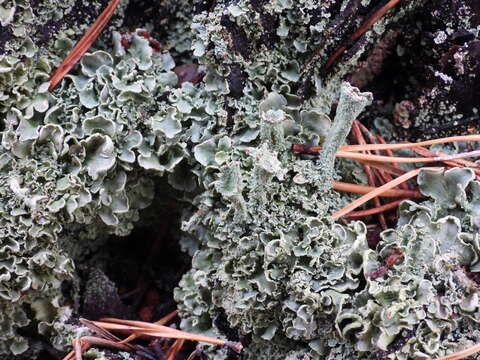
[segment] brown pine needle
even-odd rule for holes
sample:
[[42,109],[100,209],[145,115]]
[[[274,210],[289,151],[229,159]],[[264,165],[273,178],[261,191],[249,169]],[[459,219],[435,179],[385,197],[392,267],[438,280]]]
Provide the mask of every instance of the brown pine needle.
[[397,150],[402,149],[428,146],[438,144],[450,143],[455,142],[466,142],[471,141],[476,142],[480,141],[480,135],[467,135],[457,136],[435,139],[414,143],[383,144],[372,144],[363,146],[357,145],[351,145],[340,147],[341,150],[354,152],[354,151],[377,150]]
[[[434,162],[442,162],[448,160],[470,157],[480,157],[480,151],[475,151],[445,156],[437,157],[422,157],[418,158],[414,157],[394,157],[384,156],[365,154],[355,152],[345,151],[340,150],[335,155],[340,158],[359,159],[378,162],[406,163]],[[479,166],[477,163],[476,165],[477,169]]]
[[[355,121],[358,125],[361,131],[371,144],[376,144],[378,140],[377,139],[360,121],[356,120]],[[393,178],[393,177],[383,171],[379,169],[374,169],[374,172],[378,180],[382,184],[384,184],[394,179]],[[377,155],[382,155],[380,151],[376,150],[373,152]],[[389,154],[386,155],[390,156]]]
[[[427,146],[436,144],[440,144],[456,142],[480,141],[480,135],[466,135],[462,136],[458,136],[436,139],[414,143],[383,144],[350,145],[343,146],[339,147],[341,151],[355,152],[379,150],[395,150]],[[299,144],[293,144],[292,149],[293,153],[298,154],[303,154],[301,153],[316,155],[322,150],[322,146],[310,146]]]
[[[450,155],[442,152],[434,152],[423,147],[416,147],[412,149],[412,150],[420,155],[424,156],[437,157],[442,157]],[[478,166],[478,164],[464,159],[456,159],[454,160],[444,160],[443,162],[449,165],[454,167],[456,166],[465,167],[463,166],[470,167],[474,167]]]
[[[78,354],[76,342],[80,339],[76,339],[72,341],[72,343],[74,350],[73,350],[64,357],[63,360],[72,360],[75,358],[77,358],[77,352]],[[80,350],[80,354],[81,354],[86,351],[90,348],[90,344],[79,342],[81,346]]]
[[108,330],[120,330],[132,332],[139,336],[143,335],[168,338],[177,339],[181,339],[202,342],[230,347],[236,351],[241,351],[242,347],[241,343],[235,343],[224,340],[197,334],[190,333],[164,326],[140,321],[126,320],[111,318],[107,318],[94,322],[94,324]]
[[[366,202],[377,196],[384,194],[388,190],[390,190],[396,186],[414,177],[422,170],[435,169],[440,169],[438,168],[422,168],[418,169],[412,170],[388,183],[384,185],[379,187],[365,195],[357,199],[350,204],[341,209],[333,214],[332,217],[335,221],[336,220],[352,211]],[[398,191],[405,191],[403,190],[395,190]]]
[[476,345],[462,351],[435,359],[436,360],[458,360],[466,358],[476,353],[480,352],[480,344],[476,344]]
[[83,354],[82,344],[79,339],[75,339],[74,341],[73,339],[73,345],[75,356],[75,360],[82,360],[82,352]]
[[89,336],[85,336],[80,339],[80,341],[84,343],[88,343],[90,345],[105,347],[116,349],[123,351],[132,351],[132,348],[126,345],[113,341],[105,339],[99,337]]
[[168,354],[167,355],[166,360],[174,360],[175,357],[183,346],[185,340],[176,340],[169,350]]
[[97,335],[105,339],[117,342],[121,341],[120,340],[120,339],[111,333],[104,329],[98,326],[92,321],[82,318],[79,319],[79,320],[81,324],[87,327]]
[[[352,131],[356,138],[357,142],[361,145],[365,145],[366,143],[365,139],[362,134],[359,124],[358,120],[355,120],[352,125]],[[375,182],[373,172],[369,165],[364,164],[363,166],[367,176],[368,184],[371,186],[376,186]],[[386,220],[382,212],[378,212],[378,218],[379,222],[383,230],[387,230],[387,225]],[[376,208],[381,207],[380,199],[376,196],[373,201]]]
[[377,169],[382,170],[383,173],[389,175],[390,177],[387,182],[393,180],[393,177],[390,176],[391,175],[399,176],[404,174],[407,170],[404,170],[399,167],[391,166],[384,163],[361,160],[358,160],[360,163],[369,165],[370,166]]
[[[175,310],[163,317],[159,320],[153,323],[159,325],[164,325],[174,318],[178,314],[178,310]],[[120,343],[128,343],[134,340],[139,337],[135,334],[132,334],[125,339],[119,342]]]
[[88,50],[104,28],[110,19],[119,3],[121,0],[112,0],[110,3],[80,40],[54,73],[50,79],[50,85],[48,90],[52,91],[83,55]]
[[346,45],[344,45],[337,50],[326,62],[325,69],[329,68],[334,64],[337,59],[347,48],[349,44],[351,44],[359,38],[374,24],[381,18],[390,10],[398,4],[402,0],[391,0],[377,11],[352,34],[349,38]]
[[202,342],[212,344],[225,346],[227,342],[226,340],[219,339],[197,334],[182,332],[183,331],[175,332],[171,332],[167,331],[144,328],[136,332],[140,334],[157,337],[176,339],[181,339]]
[[[387,144],[385,140],[379,135],[377,135],[377,137],[378,141],[382,144]],[[384,150],[388,156],[393,158],[394,156],[393,152],[389,149],[385,150]],[[407,183],[403,183],[399,186],[403,189],[408,190],[408,185]],[[400,167],[398,163],[392,163],[393,167],[400,169]],[[390,179],[386,182],[393,180],[393,179],[391,176]],[[425,156],[429,156],[427,155],[422,155]]]
[[372,215],[379,214],[377,213],[382,213],[400,206],[398,205],[407,199],[401,199],[403,200],[398,200],[382,205],[382,206],[364,210],[350,212],[349,214],[345,215],[348,218],[361,218]]
[[[349,183],[341,182],[335,181],[337,182],[333,182],[333,189],[339,191],[349,192],[359,194],[367,194],[379,188],[367,186]],[[382,192],[379,196],[381,197],[400,198],[402,197],[407,198],[421,198],[425,197],[418,191],[414,190],[393,189]]]
[[[447,160],[443,160],[442,162],[450,166],[455,167],[469,167],[474,169],[472,169],[476,174],[478,176],[480,176],[480,169],[475,169],[480,165],[476,163],[468,160],[463,159],[459,158],[461,159]],[[420,155],[425,156],[447,156],[448,154],[441,152],[432,152],[432,151],[422,147],[417,147],[412,149],[412,150]]]

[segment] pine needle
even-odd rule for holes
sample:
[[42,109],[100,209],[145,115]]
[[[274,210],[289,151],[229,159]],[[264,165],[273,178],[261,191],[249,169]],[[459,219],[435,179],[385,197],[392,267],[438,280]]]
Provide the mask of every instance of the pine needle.
[[121,0],[112,0],[110,3],[80,40],[54,73],[50,79],[49,91],[53,90],[63,78],[73,67],[84,54],[88,50],[104,28],[112,16],[120,1]]
[[[333,184],[333,189],[339,191],[349,192],[359,194],[367,194],[380,188],[376,187],[372,187],[368,186],[336,181]],[[383,197],[398,198],[402,197],[407,198],[421,198],[425,197],[418,191],[414,190],[393,189],[382,192],[379,196]]]
[[[421,170],[432,169],[439,169],[437,168],[422,168],[418,169],[412,170],[401,176],[384,185],[377,188],[361,197],[333,214],[332,217],[335,221],[336,220],[352,211],[366,202],[377,196],[381,196],[383,194],[387,191],[404,182],[416,176]],[[403,190],[395,190],[398,191],[405,191]]]
[[480,352],[480,344],[476,344],[476,345],[462,351],[452,354],[435,359],[436,360],[457,360],[464,359],[476,353]]
[[355,212],[350,212],[349,214],[345,215],[347,218],[361,218],[372,215],[379,214],[377,213],[382,213],[400,206],[398,205],[407,199],[402,199],[400,200],[393,201],[391,202],[383,205],[379,207],[375,207],[370,209],[357,211]]
[[240,352],[242,348],[241,343],[232,342],[207,336],[196,334],[186,332],[161,325],[146,322],[111,318],[105,318],[98,321],[92,322],[96,325],[107,330],[126,331],[131,332],[139,336],[145,335],[148,336],[176,339],[181,339],[201,342],[225,346],[229,347],[238,352]]
[[346,45],[341,46],[327,61],[325,65],[325,69],[330,68],[334,64],[337,59],[347,48],[351,44],[359,38],[374,24],[381,18],[390,10],[400,3],[401,0],[391,0],[377,11],[352,34],[347,41]]

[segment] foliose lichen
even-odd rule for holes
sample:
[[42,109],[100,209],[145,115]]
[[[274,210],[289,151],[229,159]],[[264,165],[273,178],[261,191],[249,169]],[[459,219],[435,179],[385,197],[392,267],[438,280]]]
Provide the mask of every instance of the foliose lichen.
[[[82,334],[84,329],[68,322],[72,309],[64,303],[61,284],[74,278],[76,262],[84,261],[111,234],[127,236],[138,220],[140,211],[149,207],[155,196],[156,179],[163,178],[177,193],[183,216],[181,245],[193,256],[192,269],[184,275],[175,294],[184,330],[244,339],[246,359],[347,359],[356,358],[425,359],[445,354],[477,342],[478,290],[472,274],[479,272],[480,186],[469,169],[421,172],[418,182],[427,200],[421,203],[403,202],[398,227],[384,232],[377,249],[369,249],[364,222],[339,225],[328,216],[351,200],[351,196],[328,188],[333,177],[361,177],[359,166],[343,160],[335,162],[332,155],[343,142],[350,123],[372,99],[344,82],[373,43],[394,24],[422,6],[423,1],[404,3],[381,19],[350,50],[330,74],[323,73],[322,64],[377,7],[377,1],[346,2],[330,1],[198,1],[182,8],[183,1],[171,5],[178,20],[167,37],[176,60],[197,62],[205,76],[197,83],[182,80],[175,71],[176,63],[167,48],[152,48],[142,29],[128,33],[128,42],[122,41],[125,33],[109,31],[120,26],[120,15],[54,92],[48,92],[48,77],[105,2],[92,2],[92,19],[69,15],[80,3],[72,0],[55,7],[47,0],[34,8],[19,1],[0,2],[0,25],[7,30],[5,42],[0,35],[0,311],[0,354],[36,356],[21,328],[34,328],[60,350],[73,338]],[[296,157],[290,150],[291,143],[325,144],[329,155],[318,159]],[[399,258],[380,276],[372,276],[395,253]],[[211,359],[227,358],[226,350],[207,349]],[[347,94],[359,101],[353,107]]]

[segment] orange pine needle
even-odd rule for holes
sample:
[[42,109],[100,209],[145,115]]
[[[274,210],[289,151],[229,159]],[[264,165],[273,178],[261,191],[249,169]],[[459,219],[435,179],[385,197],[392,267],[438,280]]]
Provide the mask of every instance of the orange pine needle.
[[[163,317],[154,323],[154,324],[159,325],[164,325],[174,318],[178,314],[178,310],[175,310],[168,314]],[[134,340],[139,337],[135,334],[132,334],[120,342],[119,343],[123,344],[128,343]]]
[[360,218],[385,212],[389,210],[393,209],[399,206],[399,204],[406,200],[407,199],[402,199],[400,200],[393,201],[391,202],[383,205],[379,207],[372,208],[370,209],[351,212],[349,214],[345,215],[347,218]]
[[108,330],[118,330],[131,331],[138,335],[143,335],[176,339],[182,339],[207,343],[219,345],[228,346],[237,351],[242,350],[242,345],[239,343],[233,343],[225,340],[197,334],[190,333],[164,326],[140,321],[126,320],[111,318],[105,318],[100,321],[92,322],[97,326],[101,327]]
[[[427,146],[437,144],[442,144],[446,143],[457,142],[480,141],[480,135],[465,135],[463,136],[458,136],[436,139],[414,143],[383,144],[350,145],[343,146],[339,147],[341,151],[356,152],[378,150],[395,150]],[[292,151],[296,154],[306,153],[311,154],[318,154],[322,150],[322,146],[307,146],[299,144],[292,144]]]
[[[384,171],[377,168],[376,169],[375,167],[374,172],[378,180],[382,185],[394,179],[393,178],[389,173],[384,172]],[[378,140],[360,121],[356,120],[355,121],[358,125],[361,131],[371,144],[376,144]],[[377,155],[381,155],[380,151],[376,150],[373,152]]]
[[[361,132],[358,120],[354,120],[352,127],[352,131],[355,136],[357,140],[358,144],[362,145],[367,144]],[[370,186],[376,186],[373,173],[371,167],[365,164],[363,166],[366,174],[368,182]],[[387,230],[387,224],[384,215],[380,212],[378,215],[379,222],[383,230]],[[381,207],[380,198],[376,197],[372,199],[376,208]]]
[[356,160],[362,164],[366,164],[374,168],[381,170],[384,174],[388,174],[390,177],[387,182],[392,180],[394,178],[390,176],[390,174],[393,175],[398,176],[402,175],[407,172],[399,167],[391,166],[384,163],[368,161],[364,160]]
[[75,360],[82,360],[82,344],[79,339],[75,339],[74,341],[73,339],[73,346],[75,354]]
[[50,79],[49,91],[53,90],[63,78],[72,68],[89,48],[99,35],[109,21],[120,1],[121,0],[112,0],[90,28],[84,35],[54,73]]
[[340,55],[346,50],[348,45],[352,43],[359,38],[374,24],[381,18],[390,10],[397,5],[402,0],[391,0],[377,11],[352,34],[349,38],[346,45],[344,45],[337,50],[326,62],[325,69],[330,68],[335,62]]
[[[432,169],[439,169],[437,168],[423,168],[419,169],[412,170],[388,183],[384,185],[379,187],[349,204],[332,215],[332,219],[336,220],[352,211],[366,202],[377,196],[379,196],[387,191],[404,182],[416,176],[421,170]],[[405,191],[403,190],[396,190],[399,191]]]
[[363,146],[357,145],[352,145],[344,146],[340,147],[341,150],[355,152],[355,151],[376,150],[395,150],[411,148],[428,146],[438,144],[457,142],[480,141],[480,135],[467,135],[457,136],[435,139],[413,143],[384,144],[371,144]]
[[[478,176],[480,176],[480,170],[474,168],[478,167],[478,164],[474,162],[463,159],[456,159],[452,160],[444,160],[443,163],[453,167],[469,167],[474,169],[472,169],[476,174]],[[441,152],[432,152],[432,151],[422,147],[419,147],[411,149],[420,155],[425,156],[436,156],[443,157],[448,155],[448,154]]]
[[[379,135],[377,135],[377,137],[378,141],[382,144],[387,144],[385,140]],[[388,156],[393,158],[394,156],[393,152],[389,149],[385,150],[385,151],[387,155]],[[403,183],[399,186],[403,189],[408,190],[408,185],[407,183]],[[400,169],[400,167],[398,163],[392,163],[393,167]],[[389,181],[393,180],[392,176],[388,181]],[[425,156],[424,154],[423,156]]]
[[436,360],[458,360],[466,358],[476,353],[480,352],[480,344],[477,344],[473,346],[462,351],[435,359]]
[[[342,158],[357,159],[361,159],[370,161],[381,162],[411,163],[430,162],[443,162],[443,161],[466,157],[480,157],[480,151],[475,151],[441,157],[422,157],[418,158],[414,157],[393,157],[377,155],[364,154],[356,152],[344,151],[341,150],[336,153],[336,157]],[[476,165],[477,169],[479,166],[477,163]]]
[[79,339],[76,339],[72,341],[72,342],[74,350],[73,350],[64,357],[63,360],[73,360],[74,358],[78,358],[78,354],[77,356],[78,351],[78,347],[77,342],[79,342],[81,346],[80,351],[79,350],[80,355],[80,357],[82,353],[88,350],[91,346],[90,344],[81,342],[80,343]]
[[[333,182],[333,189],[339,191],[349,192],[359,194],[367,194],[379,188],[373,187],[368,186],[349,183],[341,182],[335,181],[337,182]],[[425,197],[418,191],[414,190],[392,189],[381,193],[379,196],[383,197],[396,198],[402,198],[400,197],[409,198],[421,198]]]
[[176,340],[170,349],[167,355],[166,360],[174,360],[175,357],[183,346],[185,340],[181,339],[183,340]]

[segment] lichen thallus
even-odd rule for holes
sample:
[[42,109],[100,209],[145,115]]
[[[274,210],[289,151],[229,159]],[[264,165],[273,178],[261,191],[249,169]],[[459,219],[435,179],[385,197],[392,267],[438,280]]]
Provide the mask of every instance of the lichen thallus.
[[[380,136],[376,139],[381,143],[375,143],[374,138],[356,119],[353,123],[353,131],[358,145],[341,146],[337,151],[330,151],[326,159],[331,173],[335,157],[354,159],[362,163],[368,178],[369,186],[365,186],[340,182],[333,182],[332,188],[336,190],[365,194],[332,215],[333,220],[346,216],[352,218],[378,214],[381,225],[385,229],[386,223],[382,212],[395,208],[404,199],[419,198],[423,195],[417,190],[410,190],[405,183],[427,168],[420,168],[406,172],[398,167],[398,163],[441,162],[450,167],[470,167],[480,178],[480,170],[478,164],[462,159],[480,155],[479,151],[450,155],[433,152],[422,147],[428,145],[468,141],[480,141],[480,135],[459,136],[414,143],[386,144]],[[81,359],[81,354],[91,345],[97,345],[135,352],[140,354],[146,349],[129,343],[139,337],[168,338],[177,339],[168,350],[167,359],[173,359],[182,346],[185,340],[197,341],[226,346],[238,351],[242,348],[241,344],[189,333],[174,329],[164,325],[176,316],[176,312],[172,312],[153,324],[144,322],[107,319],[97,322],[82,320],[82,322],[100,337],[91,336],[73,340],[73,350],[63,360]],[[112,0],[89,30],[85,34],[51,77],[49,89],[51,92],[88,49],[106,25],[119,4],[120,0]],[[367,20],[348,40],[347,44],[339,48],[327,61],[325,69],[330,68],[351,43],[357,39],[387,12],[398,4],[401,0],[390,0]],[[480,344],[454,354],[442,357],[436,360],[454,360],[461,359],[480,351]],[[294,144],[291,150],[297,154],[321,154],[323,147]],[[399,250],[385,260],[385,265],[370,276],[381,276],[381,272],[396,263],[403,256]],[[391,151],[408,148],[425,157],[417,158],[394,157]],[[372,198],[376,204],[373,209],[351,212]],[[400,199],[383,205],[378,201],[380,197],[395,197]],[[107,330],[131,334],[122,341]],[[318,51],[314,51],[309,63],[313,61]],[[367,137],[371,143],[367,143],[363,136]],[[338,139],[335,139],[335,143],[344,143]],[[386,156],[380,155],[379,151],[384,151]]]

